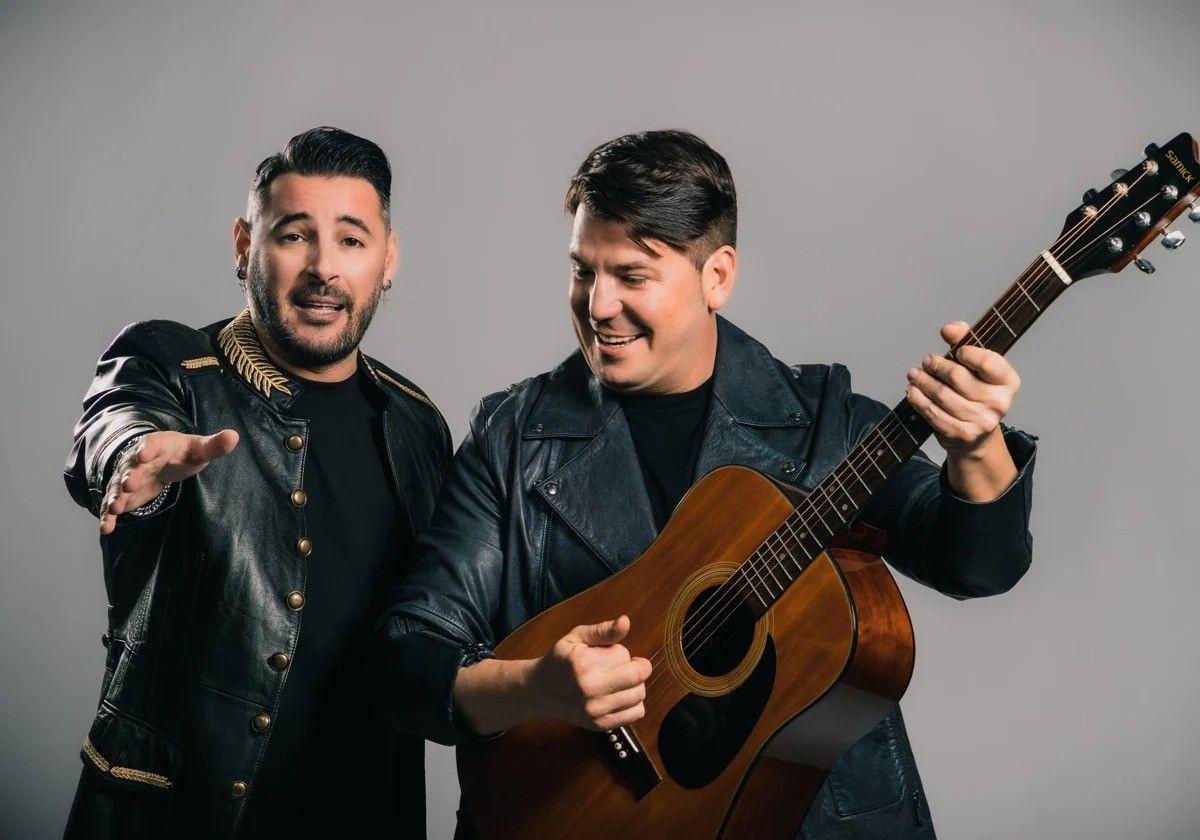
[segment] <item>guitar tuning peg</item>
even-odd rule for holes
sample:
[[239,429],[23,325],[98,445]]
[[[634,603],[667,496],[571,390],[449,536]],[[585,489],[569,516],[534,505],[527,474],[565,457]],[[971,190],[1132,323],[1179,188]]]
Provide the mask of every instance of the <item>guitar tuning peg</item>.
[[1127,169],[1119,168],[1111,171],[1111,178],[1115,180],[1119,179],[1128,173]]
[[1189,220],[1195,223],[1200,223],[1200,202],[1196,202],[1191,205],[1189,209],[1188,216]]
[[1156,270],[1154,265],[1147,259],[1143,258],[1139,258],[1134,261],[1134,265],[1145,274],[1153,274]]
[[1175,230],[1163,232],[1162,241],[1162,245],[1169,250],[1174,250],[1182,246],[1186,240],[1186,236],[1181,231]]
[[1088,189],[1083,193],[1082,202],[1085,205],[1089,205],[1094,201],[1098,194],[1098,192],[1094,189]]

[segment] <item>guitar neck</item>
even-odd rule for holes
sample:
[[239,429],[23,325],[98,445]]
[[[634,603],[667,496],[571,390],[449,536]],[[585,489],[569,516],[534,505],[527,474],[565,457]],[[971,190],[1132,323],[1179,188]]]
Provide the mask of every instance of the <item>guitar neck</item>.
[[[872,496],[902,464],[915,454],[933,432],[928,423],[915,410],[904,398],[849,451],[845,459],[817,484],[795,511],[735,574],[737,585],[758,597],[750,599],[752,605],[764,611],[779,598],[789,585],[849,524]],[[1047,250],[1003,293],[970,328],[965,337],[945,355],[953,359],[960,347],[972,344],[1004,355],[1072,281],[1070,275]]]

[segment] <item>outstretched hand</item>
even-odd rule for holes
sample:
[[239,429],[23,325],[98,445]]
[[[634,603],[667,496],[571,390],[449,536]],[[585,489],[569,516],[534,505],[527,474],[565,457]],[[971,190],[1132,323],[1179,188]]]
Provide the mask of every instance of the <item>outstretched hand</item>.
[[138,508],[154,499],[166,485],[198,474],[214,459],[233,452],[239,440],[238,433],[230,428],[211,435],[196,435],[170,431],[151,432],[142,436],[137,443],[121,455],[115,465],[100,508],[99,529],[101,534],[111,534],[115,528],[117,515]]

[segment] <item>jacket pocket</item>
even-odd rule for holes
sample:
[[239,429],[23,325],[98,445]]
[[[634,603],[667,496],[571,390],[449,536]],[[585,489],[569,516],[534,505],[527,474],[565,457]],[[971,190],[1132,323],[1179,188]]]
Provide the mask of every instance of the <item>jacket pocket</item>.
[[170,793],[178,779],[183,755],[181,747],[164,735],[120,712],[106,701],[101,706],[82,745],[81,758],[100,778],[118,787],[133,791]]
[[890,715],[847,751],[834,766],[828,778],[828,782],[834,805],[839,815],[846,817],[895,804],[900,800],[903,790],[901,771],[897,751],[898,747],[888,724]]

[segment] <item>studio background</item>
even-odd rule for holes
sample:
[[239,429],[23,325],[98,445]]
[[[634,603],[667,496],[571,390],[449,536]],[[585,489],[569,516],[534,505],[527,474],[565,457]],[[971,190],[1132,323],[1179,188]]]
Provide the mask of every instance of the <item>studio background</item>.
[[[439,403],[458,441],[479,396],[551,367],[574,348],[566,307],[569,223],[560,206],[568,176],[595,144],[631,130],[677,126],[696,131],[729,159],[740,192],[740,286],[726,314],[788,362],[846,362],[858,390],[894,405],[909,367],[940,346],[936,328],[947,319],[974,320],[1056,234],[1085,187],[1107,185],[1109,169],[1138,162],[1145,143],[1200,129],[1197,67],[1200,4],[1179,2],[959,3],[614,3],[0,3],[0,261],[3,277],[0,486],[0,836],[56,837],[64,824],[102,674],[105,601],[94,520],[68,500],[60,475],[80,401],[101,351],[125,323],[153,317],[204,325],[241,309],[229,238],[254,166],[299,130],[330,123],[379,141],[395,165],[393,209],[404,247],[401,272],[367,337],[366,349],[418,382]],[[1199,830],[1198,582],[1191,528],[1197,460],[1188,425],[1198,412],[1192,360],[1200,243],[1171,255],[1151,245],[1159,273],[1095,277],[1069,290],[1010,354],[1024,384],[1008,421],[1038,435],[1032,570],[1010,594],[962,603],[902,580],[919,643],[915,677],[903,705],[939,832],[945,838],[1185,838]],[[427,749],[430,837],[449,837],[457,791],[450,750]]]

